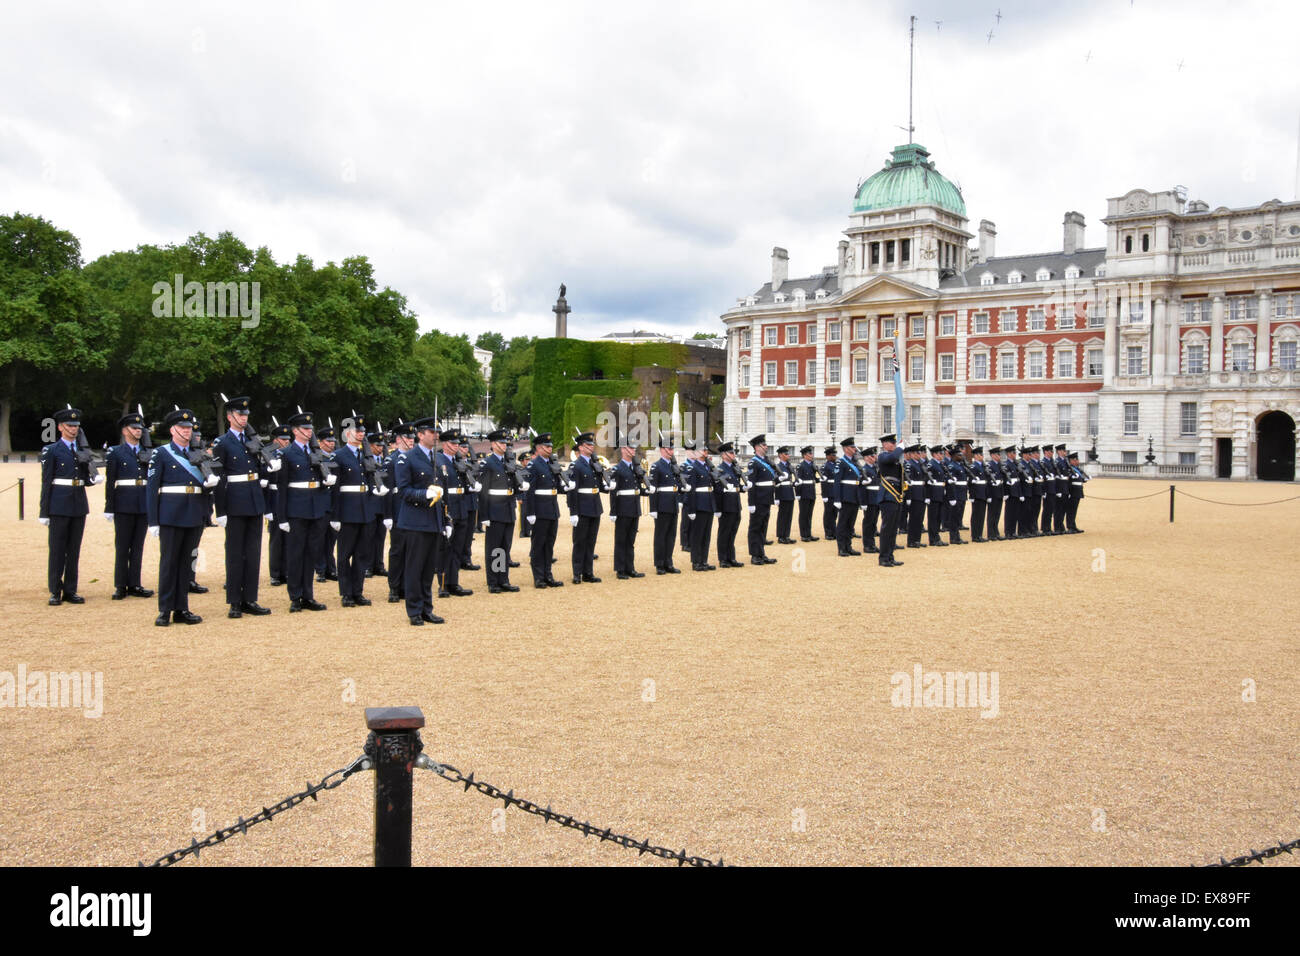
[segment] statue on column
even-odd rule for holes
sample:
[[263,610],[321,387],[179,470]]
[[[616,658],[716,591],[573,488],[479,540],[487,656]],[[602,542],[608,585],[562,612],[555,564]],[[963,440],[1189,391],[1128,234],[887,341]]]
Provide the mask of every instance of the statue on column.
[[559,288],[559,296],[555,305],[552,310],[556,315],[556,327],[555,338],[567,338],[567,315],[571,312],[566,300],[566,285],[562,282]]

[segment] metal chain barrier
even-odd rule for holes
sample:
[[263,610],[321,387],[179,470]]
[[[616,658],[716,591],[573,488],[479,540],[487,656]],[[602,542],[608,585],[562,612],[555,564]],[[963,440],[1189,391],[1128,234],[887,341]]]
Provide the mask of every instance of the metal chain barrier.
[[306,790],[292,795],[269,807],[265,807],[248,819],[241,817],[231,826],[217,830],[202,841],[192,840],[191,844],[161,856],[148,866],[155,867],[171,866],[191,855],[197,858],[202,849],[219,844],[237,834],[246,834],[250,826],[269,820],[276,815],[303,803],[308,798],[314,801],[318,800],[317,794],[322,791],[335,789],[351,776],[359,771],[373,769],[373,764],[369,757],[362,755],[346,766],[328,774],[315,786],[308,781]]
[[501,799],[505,807],[513,805],[530,814],[541,816],[545,821],[581,831],[584,837],[594,835],[627,848],[637,850],[639,856],[646,853],[684,865],[700,867],[726,866],[721,857],[716,861],[696,856],[687,856],[685,849],[674,851],[664,847],[649,844],[648,840],[638,841],[628,836],[615,833],[609,828],[602,829],[572,816],[555,812],[548,806],[542,807],[526,799],[514,796],[513,790],[506,792],[484,781],[475,779],[473,772],[465,776],[452,766],[434,761],[425,754],[419,754],[414,766],[430,771],[455,784],[463,785],[466,792],[472,788],[494,800]]
[[1158,495],[1168,495],[1167,489],[1162,489],[1150,494],[1127,497],[1116,498],[1112,497],[1104,497],[1092,494],[1087,494],[1083,500],[1120,501],[1126,501],[1139,500],[1154,497]]
[[1278,856],[1284,853],[1291,854],[1293,850],[1300,849],[1300,838],[1286,843],[1279,843],[1262,851],[1251,850],[1249,854],[1229,859],[1222,858],[1216,863],[1206,864],[1207,867],[1232,867],[1245,866],[1255,862],[1262,862],[1267,859]]
[[15,483],[7,487],[0,490],[0,494],[2,494],[17,487],[19,483],[15,481]]
[[1195,500],[1218,505],[1237,506],[1254,506],[1269,505],[1294,501],[1300,499],[1300,495],[1295,496],[1288,498],[1262,502],[1230,502],[1218,500],[1202,498],[1184,491],[1180,488],[1176,488],[1176,493]]

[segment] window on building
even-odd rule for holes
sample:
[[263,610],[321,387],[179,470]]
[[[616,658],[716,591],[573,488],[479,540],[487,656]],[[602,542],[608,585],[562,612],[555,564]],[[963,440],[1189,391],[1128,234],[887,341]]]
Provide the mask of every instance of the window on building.
[[798,344],[799,334],[798,326],[791,325],[786,327],[785,332],[785,341],[787,345],[791,345]]
[[1078,315],[1083,313],[1077,313],[1067,306],[1063,306],[1056,311],[1056,328],[1059,330],[1073,330],[1076,326],[1076,319]]
[[1020,284],[1023,278],[1023,274],[1017,270],[1013,270],[1007,274],[1007,282],[1010,284]]
[[881,374],[880,379],[882,383],[892,383],[894,379],[894,359],[892,354],[886,354],[881,356]]
[[952,336],[956,334],[956,319],[955,314],[947,314],[940,317],[940,334],[943,336]]
[[1016,357],[1015,352],[999,352],[998,378],[1002,380],[1012,380],[1016,378]]
[[855,319],[852,324],[852,336],[854,341],[865,340],[869,337],[869,320],[865,319]]
[[815,359],[810,359],[806,361],[806,384],[811,386],[817,384],[817,365]]
[[888,433],[893,431],[896,426],[893,414],[893,406],[889,404],[881,404],[881,422],[880,429],[882,433]]
[[1030,309],[1028,313],[1029,331],[1042,331],[1046,329],[1045,310],[1040,308],[1038,309]]
[[1126,375],[1135,376],[1144,374],[1144,348],[1141,346],[1130,346],[1126,348]]
[[1090,436],[1099,434],[1099,405],[1090,403],[1087,407],[1087,432]]
[[1196,343],[1185,346],[1185,374],[1202,374],[1206,373],[1205,348],[1204,344]]
[[766,423],[765,432],[775,432],[776,428],[776,409],[773,407],[765,407],[765,414]]
[[807,344],[813,345],[817,344],[818,338],[818,329],[816,324],[810,324],[807,328]]
[[1126,435],[1137,435],[1139,426],[1139,407],[1138,403],[1123,403],[1123,433]]
[[1197,460],[1198,456],[1196,452],[1179,452],[1179,464],[1183,466],[1189,466],[1194,467],[1198,464]]
[[925,333],[925,321],[923,316],[913,316],[910,320],[910,325],[911,329],[910,334],[912,338],[924,337]]
[[909,356],[909,376],[907,380],[911,382],[919,382],[924,380],[925,364],[925,356],[922,354],[914,354]]
[[786,407],[786,431],[792,433],[797,431],[797,407]]
[[1050,270],[1044,267],[1038,269],[1035,274],[1035,281],[1041,282],[1050,280],[1051,276]]
[[941,430],[941,434],[948,435],[952,433],[953,427],[953,409],[952,405],[940,405]]
[[921,416],[921,405],[910,405],[910,430],[913,435],[920,435],[922,423]]
[[841,359],[837,358],[832,358],[827,360],[827,384],[836,385],[840,385],[840,373]]
[[1134,465],[1138,464],[1137,451],[1121,451],[1121,464]]
[[989,355],[985,352],[972,353],[972,379],[982,381],[988,379],[989,369]]
[[793,385],[798,384],[798,366],[799,364],[797,360],[790,360],[785,362],[784,372],[786,385]]
[[999,327],[1001,332],[1017,332],[1019,327],[1018,318],[1018,313],[1014,310],[1004,310],[1000,315],[1000,320]]
[[896,329],[896,320],[893,318],[885,318],[881,320],[881,338],[885,340],[890,340],[894,338]]
[[1274,306],[1274,318],[1287,318],[1293,316],[1293,296],[1283,293],[1275,295],[1273,300]]
[[1014,405],[1008,404],[1000,405],[1000,430],[1002,434],[1014,434],[1015,430],[1014,415]]
[[995,274],[988,272],[980,274],[980,286],[992,286],[995,282]]
[[1091,348],[1086,351],[1087,373],[1088,377],[1101,377],[1104,373],[1104,350],[1100,348]]
[[1208,301],[1204,299],[1183,299],[1183,324],[1190,324],[1199,323],[1201,320],[1201,304]]
[[910,262],[910,239],[902,239],[900,242],[900,255],[899,257],[901,262]]
[[1105,323],[1106,307],[1104,301],[1098,301],[1090,304],[1088,315],[1088,327],[1093,328],[1098,328],[1103,327]]
[[886,253],[885,260],[887,265],[892,265],[895,261],[895,240],[886,240],[884,244]]
[[1133,239],[1132,235],[1124,236],[1124,250],[1126,254],[1131,254],[1133,250]]
[[1080,270],[1077,265],[1071,264],[1066,269],[1064,274],[1066,279],[1078,279],[1080,276]]
[[746,349],[751,348],[751,342],[752,338],[750,329],[743,329],[741,332],[741,348]]
[[978,433],[984,433],[987,429],[987,406],[982,404],[972,405],[973,417],[973,428]]
[[1143,252],[1148,252],[1150,249],[1150,235],[1144,232],[1141,237],[1141,248]]
[[813,406],[809,406],[807,409],[807,414],[808,430],[809,434],[815,433],[817,428],[817,409]]
[[833,436],[837,429],[837,407],[833,405],[828,407],[828,431]]
[[764,362],[764,386],[775,386],[777,383],[777,363],[774,361]]
[[981,312],[974,315],[974,334],[989,334],[989,315],[985,312]]
[[765,346],[775,346],[778,344],[777,337],[777,326],[765,326]]
[[1035,350],[1027,353],[1028,377],[1032,379],[1040,379],[1045,377],[1045,353],[1040,350]]
[[865,428],[865,407],[861,405],[856,405],[853,410],[854,416],[854,432],[862,432]]
[[1234,342],[1231,346],[1231,371],[1249,371],[1253,369],[1253,348],[1250,342]]
[[1288,370],[1293,371],[1297,369],[1297,343],[1294,339],[1287,341],[1282,341],[1278,343],[1278,367],[1284,370]]
[[867,367],[868,359],[865,357],[854,357],[853,364],[853,381],[856,383],[866,383],[868,374]]
[[750,387],[750,367],[748,363],[742,363],[739,368],[740,370],[740,387],[746,389]]
[[880,264],[881,242],[872,242],[870,245],[870,264],[873,266],[879,266]]
[[939,357],[940,380],[945,381],[953,381],[955,377],[955,355],[951,354],[942,354]]
[[1187,436],[1193,436],[1197,434],[1198,422],[1198,402],[1180,402],[1180,435]]
[[1074,376],[1075,362],[1074,350],[1070,349],[1058,348],[1055,353],[1056,361],[1056,367],[1055,378],[1070,378]]
[[1130,324],[1142,324],[1144,321],[1144,302],[1140,299],[1135,298],[1130,300],[1129,309],[1129,320]]
[[827,323],[828,342],[837,342],[841,341],[841,330],[839,321],[836,321]]
[[1072,405],[1066,404],[1057,405],[1057,435],[1067,436],[1072,434]]
[[1032,436],[1041,436],[1043,433],[1042,405],[1032,404],[1028,406],[1029,420],[1029,434]]

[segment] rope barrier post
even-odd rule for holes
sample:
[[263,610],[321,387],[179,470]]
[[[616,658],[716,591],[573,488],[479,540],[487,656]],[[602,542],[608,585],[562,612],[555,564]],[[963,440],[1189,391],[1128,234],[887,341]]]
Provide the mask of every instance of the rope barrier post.
[[370,732],[363,751],[375,763],[375,798],[374,866],[379,867],[409,867],[411,862],[412,816],[412,767],[423,746],[418,730],[426,725],[420,707],[365,708],[366,724]]
[[1175,485],[1171,484],[1169,487],[1169,522],[1174,524],[1175,516]]
[[20,521],[24,520],[24,479],[20,476],[18,479],[18,517]]

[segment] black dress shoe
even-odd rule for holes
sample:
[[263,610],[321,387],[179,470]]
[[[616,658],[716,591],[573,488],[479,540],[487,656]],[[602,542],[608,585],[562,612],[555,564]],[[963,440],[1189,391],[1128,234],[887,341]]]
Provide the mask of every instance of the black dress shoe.
[[171,621],[169,612],[164,612],[159,614],[155,621],[156,626],[163,627],[170,626]]
[[371,578],[374,576],[374,572],[371,570],[367,570],[363,573],[365,578]]
[[450,597],[450,592],[445,589],[439,589],[437,596],[441,599]]
[[772,546],[775,542],[771,540],[765,540],[764,543],[765,546]]
[[388,603],[393,604],[400,603],[405,599],[400,595],[391,591],[388,596]]
[[664,575],[668,573],[665,569],[661,568],[656,568],[656,575],[660,575],[660,576]]
[[474,571],[481,570],[481,565],[471,563],[462,566],[462,569]]
[[111,596],[111,599],[116,601],[125,599],[127,596],[127,591],[123,588],[117,588]]
[[451,589],[447,592],[452,596],[460,597],[473,595],[473,590],[461,587],[459,585]]
[[60,606],[62,603],[62,599],[56,595],[52,595],[48,601],[49,606]]
[[517,568],[521,566],[519,561],[510,560],[508,563],[508,567]]
[[535,581],[533,585],[535,589],[545,589],[550,586],[544,581],[539,582]]
[[317,583],[326,583],[327,579],[326,575],[323,573],[317,573],[315,579]]
[[243,602],[239,608],[244,612],[256,616],[263,616],[271,614],[271,609],[262,606],[256,602]]
[[892,560],[888,562],[880,562],[878,566],[885,567],[894,567],[903,566],[904,562]]
[[820,538],[815,536],[810,537],[802,538],[800,540],[803,542],[815,542],[820,540]]
[[85,603],[85,598],[80,595],[75,593],[65,592],[62,597],[62,600],[67,603],[78,605]]
[[200,616],[188,611],[173,611],[173,622],[184,623],[188,625],[193,625],[201,623],[202,619]]
[[850,548],[839,552],[839,556],[859,556],[863,553],[858,550]]
[[323,611],[328,607],[323,603],[313,600],[308,600],[304,599],[301,603],[302,608],[313,611]]
[[692,565],[692,571],[710,571],[716,569],[715,565],[707,564],[701,564],[697,565]]
[[270,585],[274,587],[284,586],[285,582],[283,578],[271,577],[269,581]]
[[421,619],[426,622],[433,624],[438,624],[445,623],[445,619],[435,614],[421,612]]
[[777,564],[778,562],[776,558],[770,557],[765,557],[764,562],[766,564]]
[[553,578],[546,580],[547,586],[553,588],[563,587],[563,582]]
[[666,573],[673,574],[679,574],[682,572],[674,566],[670,566],[665,569]]
[[232,605],[228,612],[228,618],[234,619],[243,618],[242,610],[238,607]]
[[340,602],[341,606],[346,608],[353,607],[357,606],[355,600],[350,597],[342,597]]
[[408,620],[410,625],[415,626],[423,626],[425,622],[421,617],[412,616],[408,618]]
[[203,594],[208,593],[209,589],[205,586],[200,585],[196,582],[191,582],[188,588],[189,593],[198,594]]
[[766,560],[757,558],[753,558],[750,560],[750,564],[756,566],[762,566],[766,564]]
[[373,602],[368,598],[367,598],[362,595],[357,595],[352,598],[356,606],[371,606]]
[[147,598],[153,597],[155,593],[153,590],[137,586],[127,586],[126,591],[128,596]]
[[939,541],[935,542],[931,542],[931,546],[944,547],[949,546],[949,542]]
[[380,566],[382,567],[375,568],[371,569],[373,574],[379,576],[387,576],[387,568]]
[[870,553],[872,554],[879,553],[879,549],[873,546],[868,546],[863,549],[864,553]]
[[602,579],[594,575],[582,575],[582,581],[586,583],[600,583]]
[[981,537],[973,537],[969,540],[976,543],[987,543],[988,539]]

